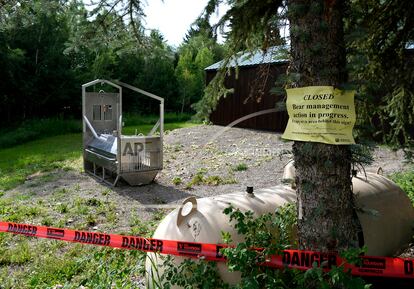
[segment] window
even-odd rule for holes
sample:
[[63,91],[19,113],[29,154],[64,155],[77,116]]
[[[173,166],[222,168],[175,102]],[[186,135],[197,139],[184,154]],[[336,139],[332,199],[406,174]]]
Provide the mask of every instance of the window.
[[104,105],[104,119],[105,121],[109,121],[112,120],[112,105]]
[[100,121],[101,119],[101,105],[93,105],[93,120],[96,121]]

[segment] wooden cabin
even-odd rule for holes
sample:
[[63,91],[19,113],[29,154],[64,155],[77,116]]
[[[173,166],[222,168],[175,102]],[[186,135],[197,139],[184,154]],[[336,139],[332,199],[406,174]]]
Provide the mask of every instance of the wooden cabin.
[[[237,127],[283,132],[286,126],[288,119],[287,111],[269,112],[275,109],[277,102],[282,101],[283,97],[271,91],[276,85],[275,83],[278,76],[285,74],[288,62],[282,55],[280,47],[274,47],[269,49],[266,53],[259,51],[253,54],[244,54],[237,57],[231,61],[229,65],[232,69],[232,73],[225,78],[225,87],[234,89],[234,93],[230,94],[225,98],[221,98],[216,108],[210,115],[210,120],[213,124],[225,126],[237,121],[242,120],[235,125]],[[206,67],[206,85],[213,79],[221,65],[221,61]],[[238,78],[235,72],[236,64],[238,68]]]

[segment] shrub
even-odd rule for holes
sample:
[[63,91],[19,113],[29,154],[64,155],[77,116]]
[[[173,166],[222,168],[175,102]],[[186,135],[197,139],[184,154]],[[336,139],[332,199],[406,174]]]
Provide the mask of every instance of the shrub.
[[392,175],[391,174],[391,179],[406,192],[408,196],[413,204],[414,206],[414,170],[411,170],[411,171],[396,173]]

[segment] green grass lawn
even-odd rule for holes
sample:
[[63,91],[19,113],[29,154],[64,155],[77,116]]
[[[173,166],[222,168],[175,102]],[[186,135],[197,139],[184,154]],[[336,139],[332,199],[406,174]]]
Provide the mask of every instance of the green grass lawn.
[[66,169],[71,169],[80,168],[81,145],[81,134],[67,134],[46,138],[30,142],[10,148],[0,150],[0,190],[6,190],[11,189],[24,182],[27,177],[33,174],[48,171],[59,168]]

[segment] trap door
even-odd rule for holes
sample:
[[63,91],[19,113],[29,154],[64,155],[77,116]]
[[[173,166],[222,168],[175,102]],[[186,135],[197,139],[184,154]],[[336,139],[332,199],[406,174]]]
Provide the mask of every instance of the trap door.
[[85,115],[88,119],[95,130],[99,134],[111,134],[115,131],[118,131],[118,123],[120,111],[120,94],[118,93],[98,92],[100,93],[90,92],[85,92]]

